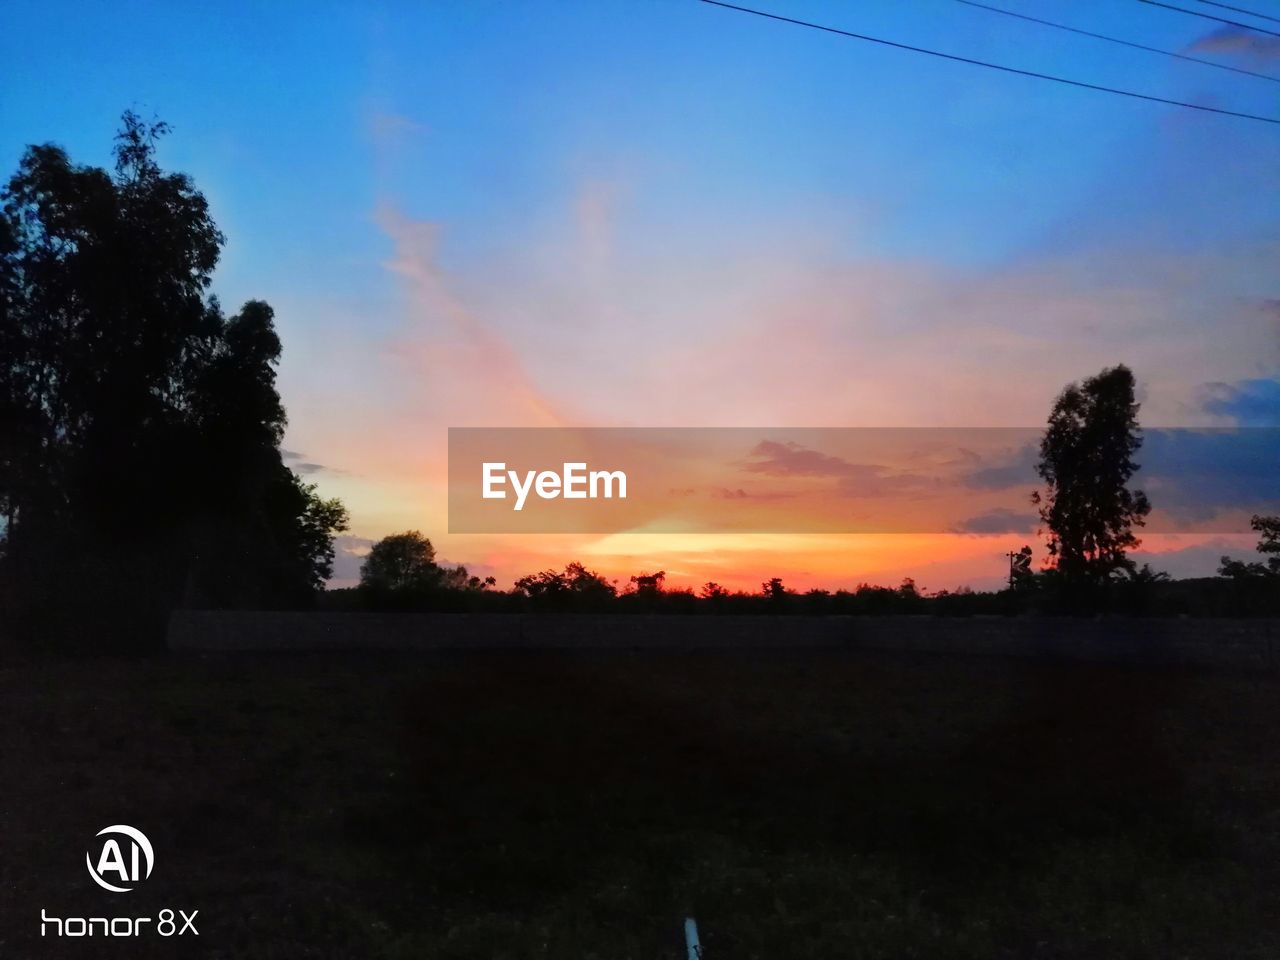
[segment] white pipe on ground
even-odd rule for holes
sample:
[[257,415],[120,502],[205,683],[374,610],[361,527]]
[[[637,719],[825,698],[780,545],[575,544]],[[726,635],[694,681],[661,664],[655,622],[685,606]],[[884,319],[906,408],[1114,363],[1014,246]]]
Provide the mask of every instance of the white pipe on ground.
[[688,953],[688,960],[703,960],[703,952],[699,941],[696,920],[691,917],[685,919],[685,934]]

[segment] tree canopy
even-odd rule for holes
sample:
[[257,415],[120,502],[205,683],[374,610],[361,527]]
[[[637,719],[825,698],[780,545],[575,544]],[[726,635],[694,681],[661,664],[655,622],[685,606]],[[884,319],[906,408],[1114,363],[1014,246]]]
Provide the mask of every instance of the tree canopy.
[[367,590],[383,593],[423,593],[433,588],[440,581],[441,570],[435,561],[435,550],[430,540],[415,530],[387,536],[374,544],[361,567],[360,585]]
[[287,418],[274,381],[281,350],[270,305],[253,300],[229,318],[209,290],[224,241],[204,197],[186,175],[161,170],[155,147],[168,128],[126,112],[116,139],[114,172],[75,163],[55,145],[30,146],[0,195],[0,492],[6,577],[36,606],[85,588],[112,597],[147,595],[145,605],[161,613],[177,602],[262,605],[299,602],[327,578],[332,562],[332,534],[347,525],[342,504],[321,498],[284,465],[279,448]]
[[1121,364],[1062,390],[1052,410],[1041,444],[1037,471],[1045,485],[1045,493],[1035,492],[1032,500],[1040,506],[1040,517],[1049,530],[1048,551],[1058,574],[1070,583],[1099,583],[1130,567],[1125,553],[1140,543],[1133,530],[1143,525],[1151,507],[1143,491],[1131,491],[1127,485],[1139,468],[1133,457],[1142,444],[1133,373]]
[[581,562],[573,562],[566,565],[563,571],[546,570],[520,578],[514,584],[514,592],[526,598],[536,607],[551,609],[599,609],[617,597],[617,587],[600,574],[587,568]]
[[1220,576],[1236,579],[1265,578],[1280,578],[1280,516],[1254,515],[1251,519],[1251,528],[1260,535],[1256,548],[1257,552],[1263,555],[1265,562],[1251,562],[1235,560],[1226,556],[1221,557]]

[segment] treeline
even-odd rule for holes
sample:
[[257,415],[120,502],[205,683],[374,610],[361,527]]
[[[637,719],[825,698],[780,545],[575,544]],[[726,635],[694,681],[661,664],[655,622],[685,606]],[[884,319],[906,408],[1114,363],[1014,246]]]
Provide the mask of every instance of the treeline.
[[1179,582],[1129,557],[1152,506],[1145,493],[1128,485],[1140,467],[1135,458],[1142,444],[1134,375],[1122,364],[1062,389],[1050,413],[1035,468],[1043,487],[1030,493],[1047,535],[1044,569],[1034,571],[1032,547],[1011,551],[1007,590],[983,592],[963,588],[925,595],[910,578],[895,588],[864,584],[853,590],[790,590],[779,577],[762,583],[759,591],[730,591],[711,581],[697,590],[666,588],[664,571],[638,573],[621,585],[577,563],[520,577],[509,591],[496,591],[492,577],[482,582],[462,569],[437,566],[431,542],[416,530],[388,537],[374,546],[362,569],[360,588],[329,593],[324,603],[332,608],[574,612],[961,615],[1167,615],[1246,616],[1280,614],[1280,517],[1254,516],[1261,562],[1222,559],[1218,578]]
[[494,579],[471,576],[464,567],[438,566],[432,542],[416,530],[392,535],[375,544],[362,567],[360,586],[328,591],[321,604],[330,610],[411,610],[445,612],[678,614],[1000,616],[1038,615],[1269,616],[1280,614],[1280,518],[1256,517],[1252,525],[1261,535],[1257,548],[1264,561],[1245,562],[1223,557],[1219,576],[1177,581],[1144,565],[1132,565],[1087,590],[1056,567],[1033,572],[1029,546],[1014,554],[1008,586],[999,591],[975,591],[965,587],[928,593],[908,577],[896,587],[862,584],[853,589],[790,589],[781,578],[771,578],[754,591],[730,590],[713,581],[696,589],[667,586],[665,571],[641,572],[623,581],[610,579],[578,562],[520,577],[509,590],[498,590]]

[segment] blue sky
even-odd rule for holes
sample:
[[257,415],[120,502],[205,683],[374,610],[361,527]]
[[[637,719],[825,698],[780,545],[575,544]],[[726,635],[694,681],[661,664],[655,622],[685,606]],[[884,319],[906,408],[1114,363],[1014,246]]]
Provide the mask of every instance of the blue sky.
[[[693,211],[704,229],[733,235],[736,221],[840,205],[881,222],[878,249],[964,262],[1013,256],[1027,245],[1064,242],[1078,226],[1079,207],[1128,187],[1116,158],[1130,156],[1141,178],[1196,169],[1198,182],[1184,182],[1187,227],[1223,231],[1222,180],[1235,173],[1241,143],[1270,154],[1278,131],[1240,121],[1185,116],[1174,109],[1010,76],[821,34],[683,0],[593,3],[218,4],[214,5],[16,3],[0,43],[10,79],[0,105],[0,154],[12,164],[25,142],[52,138],[86,159],[101,160],[115,117],[127,104],[158,113],[176,128],[166,159],[193,173],[215,199],[234,239],[228,258],[247,287],[263,274],[301,284],[337,270],[354,282],[381,242],[366,213],[378,193],[392,194],[414,213],[459,225],[449,255],[459,257],[516,239],[581,176],[625,172],[649,187],[639,224],[655,232]],[[943,0],[907,3],[776,3],[762,8],[949,52],[1159,95],[1260,113],[1280,113],[1280,86],[1103,43]],[[1009,9],[1182,51],[1215,29],[1213,23],[1137,3],[1010,3]],[[380,113],[421,124],[395,159],[379,162],[370,133]],[[1183,126],[1182,156],[1152,158],[1147,148],[1156,131]],[[1274,196],[1231,211],[1255,222],[1276,212]]]
[[[683,423],[1038,422],[1061,383],[1122,359],[1136,367],[1152,414],[1168,424],[1223,420],[1234,383],[1256,404],[1280,370],[1280,336],[1271,313],[1280,236],[1279,127],[1219,117],[989,71],[841,38],[683,0],[575,3],[459,1],[392,4],[8,4],[1,42],[0,159],[12,169],[27,142],[59,141],[82,162],[105,163],[118,114],[128,106],[172,124],[161,160],[194,175],[229,238],[215,287],[229,307],[256,296],[274,303],[287,352],[280,380],[292,420],[288,444],[327,469],[316,478],[351,501],[359,535],[372,538],[397,525],[443,528],[439,479],[445,425],[540,422]],[[759,8],[956,54],[1161,96],[1280,117],[1280,85],[1075,36],[946,0],[838,4],[775,0]],[[1250,49],[1221,25],[1139,3],[1005,0],[994,6],[1280,76],[1280,50],[1260,36]],[[446,550],[479,564],[498,565],[491,543],[446,541]]]

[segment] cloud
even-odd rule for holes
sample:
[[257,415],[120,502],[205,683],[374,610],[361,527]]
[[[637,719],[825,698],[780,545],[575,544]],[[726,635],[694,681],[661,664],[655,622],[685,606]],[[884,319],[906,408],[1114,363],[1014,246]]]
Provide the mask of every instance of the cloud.
[[760,458],[740,465],[744,471],[774,477],[813,478],[835,478],[841,495],[852,497],[877,497],[908,494],[925,490],[936,490],[943,484],[939,478],[906,472],[882,465],[853,463],[842,458],[807,448],[793,441],[782,442],[765,440],[755,446],[749,455]]
[[743,469],[749,472],[775,476],[828,477],[847,477],[857,475],[878,475],[885,469],[877,466],[855,465],[839,457],[831,456],[806,448],[792,441],[782,442],[764,440],[758,443],[751,451],[750,455],[762,459],[744,464]]
[[404,115],[393,112],[379,110],[372,113],[369,118],[369,127],[370,133],[375,142],[391,140],[398,136],[421,133],[427,130],[426,125]]
[[971,489],[1001,490],[1024,486],[1030,491],[1039,481],[1036,468],[1039,458],[1038,448],[1033,444],[1027,444],[1007,454],[998,463],[972,470],[962,478],[962,482]]
[[392,349],[419,374],[421,384],[441,411],[456,411],[450,425],[459,426],[467,422],[486,422],[490,424],[552,426],[566,421],[557,403],[540,388],[528,371],[519,351],[492,325],[484,322],[452,292],[448,275],[438,267],[437,258],[441,230],[438,224],[411,219],[389,205],[381,206],[374,219],[395,245],[395,255],[384,265],[407,283],[411,306],[410,325]]
[[337,586],[348,586],[358,583],[361,564],[375,541],[371,539],[347,535],[340,535],[334,538],[334,560],[333,571],[330,583]]
[[436,562],[439,567],[447,569],[465,568],[469,576],[483,578],[497,574],[497,568],[490,564],[482,562],[458,562],[442,557],[437,557]]
[[1144,465],[1135,485],[1145,488],[1155,508],[1183,521],[1205,521],[1229,511],[1274,513],[1280,501],[1280,429],[1244,427],[1195,430],[1146,430],[1139,459]]
[[281,453],[282,458],[290,468],[296,473],[303,476],[324,472],[339,474],[345,472],[319,463],[306,460],[305,455],[282,448]]
[[1003,508],[997,508],[964,520],[956,526],[955,532],[975,534],[1034,533],[1038,522],[1037,516]]
[[1237,381],[1233,383],[1218,382],[1206,384],[1202,389],[1201,405],[1206,412],[1214,416],[1229,417],[1241,426],[1262,427],[1280,427],[1280,380],[1260,378]]
[[[1163,524],[1172,519],[1176,526],[1211,521],[1221,516],[1234,526],[1234,515],[1243,511],[1273,512],[1280,503],[1280,428],[1248,425],[1237,428],[1148,428],[1143,431],[1143,444],[1135,458],[1141,467],[1128,486],[1147,493],[1157,514],[1152,523]],[[1270,379],[1206,385],[1201,401],[1205,412],[1232,417],[1243,424],[1280,423],[1280,385]],[[1034,469],[1039,457],[1037,446],[1029,443],[961,476],[958,483],[970,489],[995,491],[1042,488]],[[964,522],[959,529],[965,532],[999,532],[966,527],[976,521],[981,527],[985,515]]]
[[1261,61],[1271,61],[1280,59],[1280,37],[1267,36],[1225,25],[1188,45],[1188,51],[1242,56]]
[[1213,538],[1186,546],[1178,546],[1177,542],[1185,538],[1161,538],[1164,546],[1169,548],[1162,550],[1142,549],[1130,553],[1130,559],[1138,564],[1149,563],[1154,569],[1168,573],[1172,578],[1203,577],[1214,575],[1223,556],[1231,556],[1237,559],[1251,560],[1256,559],[1251,538],[1245,535]]
[[797,493],[786,491],[751,492],[741,488],[729,488],[722,487],[711,490],[711,496],[716,499],[733,500],[753,499],[758,500],[774,500],[789,499],[795,497]]
[[574,216],[582,247],[584,257],[588,263],[598,266],[607,260],[612,251],[615,228],[615,211],[618,200],[618,188],[613,182],[602,180],[589,180],[581,185],[575,199]]

